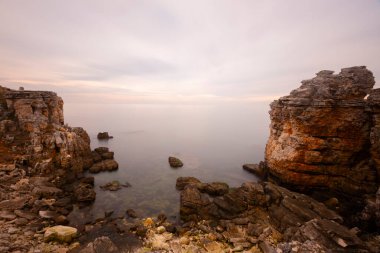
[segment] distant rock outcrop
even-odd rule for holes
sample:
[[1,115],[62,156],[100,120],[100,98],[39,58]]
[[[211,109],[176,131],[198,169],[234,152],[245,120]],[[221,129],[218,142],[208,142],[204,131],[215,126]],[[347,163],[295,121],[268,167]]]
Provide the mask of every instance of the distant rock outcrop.
[[328,189],[352,195],[359,195],[365,193],[376,193],[380,177],[380,89],[372,89],[375,83],[372,73],[364,67],[343,68],[339,74],[333,74],[333,71],[320,71],[313,79],[302,81],[300,88],[292,91],[289,95],[274,101],[271,105],[270,118],[271,116],[270,135],[266,148],[265,158],[270,178],[279,183],[301,189]]

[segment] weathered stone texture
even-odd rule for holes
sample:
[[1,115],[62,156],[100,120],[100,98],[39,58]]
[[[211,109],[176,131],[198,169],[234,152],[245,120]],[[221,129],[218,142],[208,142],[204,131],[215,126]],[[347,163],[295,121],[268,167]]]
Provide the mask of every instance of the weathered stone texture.
[[27,168],[30,175],[58,175],[63,178],[72,177],[82,172],[84,168],[89,168],[93,162],[91,157],[90,140],[85,130],[81,128],[72,128],[64,125],[63,108],[63,100],[53,92],[39,91],[18,91],[0,87],[0,150],[2,154],[1,163],[12,162],[16,161]]
[[375,83],[372,73],[364,67],[343,68],[339,74],[334,75],[332,71],[320,71],[314,79],[302,81],[302,85],[288,95],[272,102],[270,112],[271,122],[269,139],[267,143],[265,156],[270,178],[280,183],[301,189],[326,188],[350,194],[375,193],[379,181],[380,155],[380,90],[371,90]]

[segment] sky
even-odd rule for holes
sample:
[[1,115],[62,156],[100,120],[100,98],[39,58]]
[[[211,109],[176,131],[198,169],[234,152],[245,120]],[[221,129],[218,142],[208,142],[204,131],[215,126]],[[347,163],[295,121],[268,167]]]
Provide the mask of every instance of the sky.
[[287,94],[300,85],[301,80],[312,78],[320,70],[327,69],[337,71],[345,67],[366,65],[380,81],[380,0],[268,0],[264,1],[242,0],[193,0],[189,1],[169,0],[64,0],[0,0],[0,85],[12,88],[22,87],[26,89],[55,91],[68,103],[225,103],[261,101],[269,101]]

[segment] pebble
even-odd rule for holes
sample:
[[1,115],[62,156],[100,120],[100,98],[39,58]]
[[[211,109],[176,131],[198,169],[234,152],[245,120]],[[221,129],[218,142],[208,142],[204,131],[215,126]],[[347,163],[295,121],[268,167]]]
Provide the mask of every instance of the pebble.
[[157,233],[160,234],[164,233],[166,230],[164,226],[160,226],[158,227],[157,228]]

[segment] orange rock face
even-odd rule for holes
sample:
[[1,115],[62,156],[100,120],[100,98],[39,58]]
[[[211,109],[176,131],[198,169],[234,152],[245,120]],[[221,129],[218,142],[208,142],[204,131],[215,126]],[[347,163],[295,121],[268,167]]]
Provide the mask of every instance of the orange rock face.
[[371,193],[376,192],[380,174],[380,91],[371,89],[375,83],[372,73],[364,67],[343,68],[339,74],[334,75],[332,71],[320,71],[315,78],[303,81],[301,87],[292,91],[289,95],[272,102],[270,114],[271,120],[270,137],[267,143],[265,155],[270,177],[275,181],[301,189],[310,188],[325,188],[351,194]]

